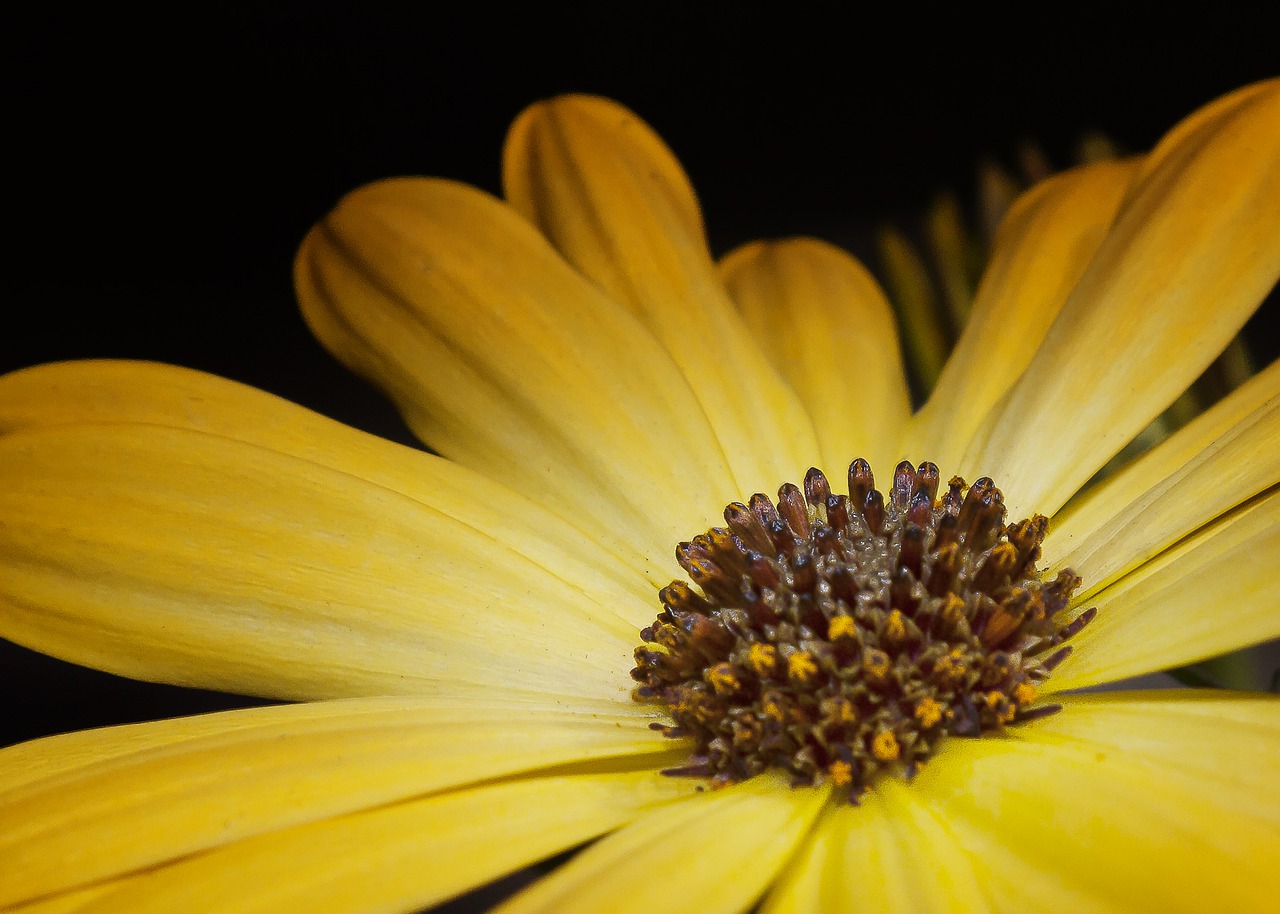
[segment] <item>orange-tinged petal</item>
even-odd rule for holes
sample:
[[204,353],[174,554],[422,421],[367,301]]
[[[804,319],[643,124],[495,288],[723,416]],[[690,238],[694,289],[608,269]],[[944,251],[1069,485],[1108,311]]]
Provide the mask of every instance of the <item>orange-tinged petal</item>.
[[[39,898],[154,867],[216,847],[485,780],[560,764],[626,756],[650,756],[660,765],[671,747],[647,729],[644,718],[624,704],[615,715],[605,706],[577,710],[511,705],[495,697],[487,706],[453,707],[451,702],[408,697],[388,699],[360,699],[255,709],[99,731],[100,743],[68,765],[65,737],[41,740],[12,749],[26,764],[48,769],[36,776],[0,783],[0,905]],[[83,748],[94,734],[75,735]],[[326,865],[337,866],[341,859],[330,853]]]
[[1104,237],[1137,166],[1136,162],[1102,162],[1060,174],[1038,185],[1020,197],[1001,224],[967,324],[947,362],[929,400],[911,423],[902,449],[905,455],[932,460],[948,473],[957,468],[970,439],[986,415],[1027,366],[1069,294]]
[[1160,554],[1100,592],[1076,604],[1097,606],[1099,616],[1073,640],[1074,650],[1041,689],[1061,690],[1088,686],[1191,663],[1280,636],[1280,589],[1276,585],[1275,556],[1280,555],[1280,491],[1274,488]]
[[869,460],[873,468],[891,467],[896,461],[895,443],[910,412],[910,401],[901,359],[897,332],[889,302],[867,270],[845,251],[817,239],[797,238],[776,242],[754,242],[732,251],[719,264],[725,284],[762,349],[798,394],[814,420],[823,459],[823,469],[839,476],[855,456]]
[[625,697],[635,630],[618,616],[601,612],[578,589],[479,531],[395,491],[303,459],[208,433],[146,425],[105,424],[31,428],[0,437],[0,635],[56,656],[137,678],[288,698],[334,697],[505,688],[570,696]]
[[1280,482],[1280,362],[1275,363],[1168,439],[1084,495],[1078,505],[1056,520],[1044,547],[1044,560],[1050,571],[1069,566],[1085,580],[1077,600],[1084,599],[1235,506]]
[[746,910],[764,891],[804,837],[826,799],[826,789],[790,790],[782,777],[763,775],[716,793],[699,795],[650,813],[587,849],[573,860],[497,909],[501,913],[528,912],[643,914],[654,911],[696,914],[728,914]]
[[590,96],[566,96],[535,104],[522,113],[511,128],[504,151],[503,180],[507,199],[538,226],[576,268],[638,316],[665,346],[695,392],[737,481],[739,495],[774,490],[783,480],[795,478],[820,459],[810,418],[753,341],[724,289],[707,248],[696,197],[678,161],[648,125],[618,103]]
[[572,270],[535,230],[511,208],[472,187],[435,179],[398,179],[371,185],[350,194],[306,239],[296,261],[295,280],[304,315],[320,339],[343,361],[390,392],[415,432],[443,455],[503,482],[561,514],[615,551],[637,552],[665,562],[675,542],[709,526],[727,502],[739,496],[699,401],[667,354],[635,318]]
[[1280,79],[1248,91],[1235,105],[1218,105],[1210,115],[1195,115],[1195,128],[1177,127],[1153,153],[1153,162],[1133,183],[1115,221],[1025,371],[984,422],[962,464],[964,471],[998,478],[1013,514],[1054,513],[1086,480],[1197,377],[1228,342],[1280,276],[1280,124]]

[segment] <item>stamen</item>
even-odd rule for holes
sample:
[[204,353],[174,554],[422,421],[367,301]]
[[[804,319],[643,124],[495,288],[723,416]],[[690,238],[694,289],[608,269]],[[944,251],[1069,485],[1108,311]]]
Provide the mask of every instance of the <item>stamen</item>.
[[848,495],[833,494],[825,474],[811,469],[800,486],[784,484],[775,503],[761,493],[725,508],[725,528],[713,528],[676,547],[677,559],[697,588],[676,580],[658,594],[664,608],[637,647],[634,698],[666,706],[674,725],[656,725],[665,736],[693,740],[690,761],[667,774],[710,778],[713,787],[738,782],[772,767],[786,769],[798,785],[826,781],[847,792],[852,803],[882,773],[895,769],[909,780],[945,736],[977,736],[1056,712],[1058,705],[1036,705],[1038,686],[1071,649],[1065,643],[1094,618],[1093,608],[1057,623],[1081,579],[1068,570],[1045,582],[1035,570],[1048,521],[1039,515],[1005,526],[1003,494],[988,477],[969,485],[954,476],[939,496],[940,472],[932,463],[897,465],[887,497],[876,489],[870,465],[859,458],[848,469]]

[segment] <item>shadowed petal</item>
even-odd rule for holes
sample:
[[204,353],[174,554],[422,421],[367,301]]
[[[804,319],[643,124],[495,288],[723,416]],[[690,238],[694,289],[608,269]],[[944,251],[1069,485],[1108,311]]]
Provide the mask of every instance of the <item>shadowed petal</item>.
[[511,128],[504,151],[503,184],[509,201],[536,224],[572,265],[642,320],[669,352],[694,391],[718,439],[738,485],[737,499],[757,491],[772,492],[782,480],[795,478],[820,459],[810,419],[752,339],[724,289],[707,248],[697,201],[681,166],[659,137],[631,111],[606,99],[575,94],[535,104],[522,113]]
[[725,284],[761,348],[798,394],[814,421],[826,471],[839,476],[855,456],[867,459],[875,470],[895,465],[895,446],[911,409],[892,309],[872,276],[853,257],[833,245],[808,237],[776,242],[753,242],[727,254],[719,265]]

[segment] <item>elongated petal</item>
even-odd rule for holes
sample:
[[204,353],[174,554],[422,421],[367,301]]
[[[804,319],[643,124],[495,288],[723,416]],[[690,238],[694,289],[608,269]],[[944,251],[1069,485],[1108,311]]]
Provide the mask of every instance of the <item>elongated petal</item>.
[[1044,685],[1055,690],[1078,688],[1187,664],[1280,636],[1280,587],[1276,586],[1275,556],[1280,555],[1280,491],[1272,490],[1192,535],[1079,605],[1096,605],[1099,616],[1072,642],[1076,648]]
[[988,908],[975,869],[975,861],[956,843],[948,828],[911,794],[911,788],[892,778],[879,781],[856,808],[845,803],[827,810],[813,834],[771,894],[762,914],[837,914],[876,911],[928,914],[935,912],[982,912]]
[[1002,222],[969,319],[926,405],[911,422],[903,453],[928,458],[946,470],[957,467],[971,437],[989,411],[1028,365],[1070,292],[1101,243],[1137,166],[1137,162],[1105,162],[1073,170],[1040,183],[1021,197]]
[[1025,861],[1066,882],[1075,893],[1026,899],[1026,891],[1000,879],[988,884],[995,910],[1072,910],[1081,893],[1121,910],[1179,912],[1268,910],[1274,898],[1274,876],[1280,861],[1280,701],[1274,697],[1223,697],[1223,693],[1189,691],[1164,693],[1118,693],[1061,698],[1065,711],[1031,725],[1010,728],[1008,739],[952,740],[911,787],[943,821],[995,836]]
[[729,253],[719,264],[725,284],[761,348],[796,391],[813,418],[826,471],[840,475],[854,458],[862,456],[876,469],[896,464],[896,444],[911,408],[891,307],[867,269],[842,250],[817,239],[798,238],[777,242],[754,242]]
[[570,268],[532,227],[508,206],[472,188],[438,179],[400,179],[372,185],[350,194],[305,240],[296,262],[295,279],[304,315],[322,342],[353,369],[377,382],[394,397],[414,431],[443,455],[508,484],[618,548],[667,560],[674,543],[706,528],[737,493],[701,405],[670,358],[638,321]]
[[1084,579],[1084,589],[1077,599],[1083,599],[1232,508],[1280,482],[1280,366],[1277,362],[1151,451],[1086,494],[1078,507],[1056,521],[1044,548],[1044,559],[1052,570],[1069,566]]
[[790,790],[782,777],[762,776],[712,795],[701,795],[651,813],[583,852],[563,867],[497,909],[503,914],[540,911],[628,914],[656,911],[697,914],[712,914],[744,911],[761,895],[805,835],[826,798],[827,790]]
[[761,353],[733,307],[707,249],[696,197],[679,163],[657,135],[633,113],[612,101],[588,96],[567,96],[530,106],[512,125],[504,152],[503,179],[507,199],[534,222],[576,268],[639,317],[667,349],[695,392],[723,449],[741,492],[773,491],[782,480],[795,478],[820,458],[811,423],[797,399]]
[[1197,121],[1194,129],[1176,128],[1153,153],[1154,163],[1133,184],[1112,227],[1067,300],[1027,369],[988,417],[964,461],[964,469],[998,478],[1014,514],[1054,512],[1108,459],[1176,397],[1224,347],[1280,276],[1280,130],[1280,81],[1272,81]]
[[669,752],[669,746],[647,729],[643,718],[624,705],[617,715],[603,707],[581,711],[508,705],[495,695],[488,707],[453,708],[450,702],[418,698],[362,699],[257,709],[101,731],[94,757],[65,762],[66,739],[55,737],[15,748],[26,763],[46,769],[42,776],[0,786],[0,875],[0,905],[39,897],[127,874],[248,838],[491,778],[568,762]]
[[140,423],[206,432],[266,448],[344,472],[406,496],[482,532],[577,587],[605,613],[616,612],[640,626],[652,616],[653,590],[644,575],[664,585],[670,578],[672,564],[668,556],[655,568],[636,552],[611,553],[562,518],[502,484],[452,462],[360,432],[260,390],[197,371],[158,363],[99,360],[48,364],[0,376],[0,434],[28,427],[93,423]]
[[289,698],[328,697],[505,688],[554,694],[604,697],[625,696],[633,629],[616,616],[599,612],[578,590],[493,539],[397,492],[302,459],[207,433],[140,425],[86,425],[23,430],[0,438],[0,635],[66,659],[138,678]]

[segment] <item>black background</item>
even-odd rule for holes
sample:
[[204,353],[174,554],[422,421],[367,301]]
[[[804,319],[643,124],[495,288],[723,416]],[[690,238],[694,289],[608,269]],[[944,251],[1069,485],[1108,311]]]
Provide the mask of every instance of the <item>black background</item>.
[[[297,241],[341,194],[361,183],[394,174],[427,173],[459,178],[497,192],[500,143],[507,124],[529,101],[568,90],[615,96],[651,121],[680,155],[699,190],[716,253],[752,237],[808,232],[849,244],[864,254],[869,230],[884,220],[909,220],[944,186],[971,196],[975,165],[984,154],[1009,162],[1019,140],[1035,137],[1059,166],[1083,131],[1099,127],[1128,149],[1145,149],[1180,117],[1225,91],[1280,71],[1272,22],[1215,9],[1213,22],[1186,23],[1157,35],[1078,12],[1035,25],[1004,17],[934,22],[915,8],[890,21],[797,15],[750,18],[737,3],[683,7],[653,2],[602,11],[505,13],[485,5],[382,16],[310,4],[232,7],[151,15],[56,8],[7,23],[6,290],[0,336],[0,372],[49,360],[84,357],[150,358],[193,366],[254,384],[381,435],[409,441],[392,410],[369,388],[348,376],[310,339],[293,305],[289,268]],[[65,665],[0,641],[0,744],[77,728],[236,705],[234,698],[130,682]],[[1274,356],[1277,324],[1269,312],[1248,329],[1257,348]]]

